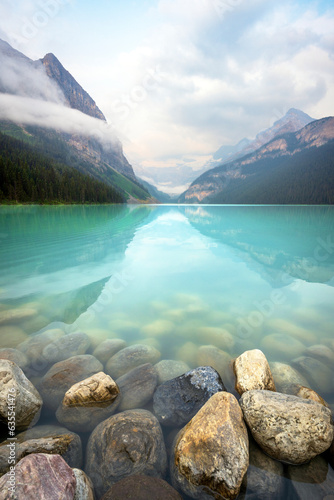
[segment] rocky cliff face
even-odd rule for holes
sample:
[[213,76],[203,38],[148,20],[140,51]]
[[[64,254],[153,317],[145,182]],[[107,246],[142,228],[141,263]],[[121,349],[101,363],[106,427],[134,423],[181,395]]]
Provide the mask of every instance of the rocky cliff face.
[[40,62],[44,67],[47,74],[59,87],[62,91],[68,104],[72,109],[76,109],[90,116],[106,121],[105,117],[94,101],[89,95],[78,83],[53,54],[49,52]]
[[[334,118],[330,117],[312,122],[296,132],[285,133],[277,136],[267,143],[263,145],[253,152],[240,158],[208,171],[197,179],[186,192],[181,195],[178,202],[185,203],[197,203],[210,202],[210,199],[219,193],[223,192],[230,188],[231,181],[236,179],[243,180],[254,176],[253,167],[256,163],[268,161],[268,167],[271,161],[280,158],[283,160],[305,151],[320,147],[334,140]],[[282,130],[291,127],[293,128],[293,124],[286,124]]]

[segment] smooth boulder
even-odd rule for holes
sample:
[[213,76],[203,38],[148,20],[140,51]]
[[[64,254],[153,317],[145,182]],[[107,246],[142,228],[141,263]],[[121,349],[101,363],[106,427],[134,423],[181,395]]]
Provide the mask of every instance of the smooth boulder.
[[116,381],[121,393],[121,400],[119,408],[120,411],[128,410],[143,407],[152,399],[154,391],[158,384],[158,375],[156,369],[151,364],[147,363],[132,370],[116,380]]
[[29,362],[27,356],[23,353],[17,349],[13,348],[4,348],[0,349],[0,359],[3,359],[8,360],[13,362],[18,366],[24,371],[27,367]]
[[306,378],[300,374],[297,370],[290,366],[290,365],[279,362],[271,362],[270,364],[271,372],[273,376],[277,392],[286,393],[287,387],[293,384],[299,384],[303,386],[308,386],[308,382]]
[[106,365],[106,372],[115,379],[120,377],[129,371],[143,364],[149,363],[154,364],[160,359],[161,353],[156,349],[154,347],[142,344],[135,344],[119,351],[113,356],[109,360]]
[[236,381],[235,388],[240,395],[247,391],[254,390],[265,390],[276,391],[275,385],[268,361],[262,351],[255,349],[254,350],[246,351],[235,360],[234,365],[234,369],[236,377]]
[[114,415],[97,426],[90,437],[87,446],[85,471],[93,482],[98,497],[102,496],[115,483],[126,477],[136,474],[142,474],[155,477],[163,477],[167,467],[167,456],[161,428],[153,414],[145,410],[130,410]]
[[155,364],[154,367],[158,374],[158,383],[160,384],[184,374],[185,373],[190,370],[190,367],[185,363],[181,361],[173,360],[162,360]]
[[104,364],[113,356],[119,351],[126,347],[126,342],[121,339],[107,339],[102,342],[94,349],[93,354],[100,362]]
[[80,332],[77,332],[60,337],[53,342],[44,347],[42,352],[42,356],[47,360],[49,364],[53,364],[67,359],[73,356],[82,355],[86,353],[91,343],[89,337],[84,333]]
[[299,500],[333,500],[334,496],[334,472],[333,470],[322,456],[318,456],[307,464],[299,466],[289,466],[287,469],[287,475],[292,482],[292,485],[295,491],[296,497]]
[[63,399],[66,392],[75,384],[103,370],[103,366],[94,356],[88,355],[78,355],[57,363],[52,366],[42,379],[39,388],[41,394],[45,405],[53,411],[56,411]]
[[59,422],[71,430],[79,432],[88,432],[93,430],[98,424],[112,415],[117,409],[121,401],[120,390],[116,382],[109,376],[102,372],[100,372],[75,384],[66,392],[62,402],[58,408],[56,413],[56,417]]
[[59,455],[35,454],[31,454],[20,461],[15,468],[15,475],[10,471],[5,475],[0,478],[0,500],[8,500],[12,498],[19,500],[49,500],[53,499],[70,500],[74,500],[76,485],[76,479],[72,470]]
[[19,366],[11,361],[0,358],[0,420],[6,424],[10,432],[22,431],[36,424],[39,418],[43,402],[39,393],[33,385],[27,378]]
[[160,423],[167,426],[180,426],[185,425],[210,398],[215,393],[226,390],[219,374],[211,366],[199,367],[160,385],[156,390],[153,397],[153,410]]
[[247,424],[255,440],[266,454],[278,460],[292,464],[303,464],[329,448],[333,439],[334,428],[331,418],[331,410],[311,400],[305,400],[295,396],[267,391],[254,390],[244,393],[239,401]]
[[176,438],[174,454],[171,459],[171,469],[172,483],[175,488],[179,488],[186,494],[194,498],[220,498],[218,494],[227,499],[234,499],[238,496],[243,479],[249,464],[249,447],[247,431],[239,405],[236,399],[232,394],[225,392],[219,392],[212,396],[189,423],[180,431]]

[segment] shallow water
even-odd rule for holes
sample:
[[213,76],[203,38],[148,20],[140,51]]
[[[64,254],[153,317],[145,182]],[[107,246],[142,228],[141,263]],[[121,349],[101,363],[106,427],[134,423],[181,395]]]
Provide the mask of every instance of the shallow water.
[[[246,206],[79,206],[74,207],[0,207],[0,347],[14,347],[28,335],[51,326],[62,326],[67,332],[82,331],[90,335],[96,345],[106,338],[122,338],[129,343],[150,343],[161,351],[163,359],[181,359],[191,367],[198,366],[198,347],[205,345],[214,345],[234,357],[248,349],[261,348],[269,360],[290,363],[312,345],[321,344],[334,348],[334,207]],[[334,378],[327,380],[319,372],[315,388],[329,404],[334,404]],[[1,324],[2,315],[9,309],[19,310],[19,314]],[[226,385],[233,391],[233,381],[226,380]],[[290,492],[288,498],[299,498]]]

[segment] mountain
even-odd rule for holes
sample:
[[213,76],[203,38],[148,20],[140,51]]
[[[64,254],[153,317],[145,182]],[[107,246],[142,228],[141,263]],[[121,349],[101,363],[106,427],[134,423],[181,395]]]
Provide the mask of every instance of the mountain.
[[304,204],[334,204],[334,117],[313,121],[298,131],[285,133],[277,136],[253,152],[246,155],[241,158],[222,165],[205,173],[196,180],[191,186],[178,200],[182,203],[266,204]]
[[[105,117],[94,101],[53,54],[47,54],[43,59],[33,61],[12,47],[6,41],[0,40],[0,95],[28,99],[29,111],[34,120],[29,122],[30,117],[18,119],[17,116],[21,116],[20,109],[5,120],[0,121],[0,131],[25,142],[42,154],[69,167],[73,167],[115,188],[127,201],[153,201],[147,190],[139,183],[131,166],[124,155],[121,142],[115,136],[110,136]],[[54,108],[50,108],[49,119],[55,126],[36,126],[36,117],[41,102],[58,105],[57,112],[64,110],[64,117],[60,122],[58,117],[53,118]],[[82,113],[82,121],[79,114],[75,116],[76,126],[71,133],[61,124],[67,121],[66,110],[70,108]],[[96,120],[88,123],[86,116]],[[37,100],[32,109],[31,100]],[[16,105],[20,107],[21,101],[17,101]]]
[[139,178],[140,183],[145,187],[152,197],[162,203],[173,203],[174,198],[173,198],[169,195],[159,190],[153,185],[144,180]]

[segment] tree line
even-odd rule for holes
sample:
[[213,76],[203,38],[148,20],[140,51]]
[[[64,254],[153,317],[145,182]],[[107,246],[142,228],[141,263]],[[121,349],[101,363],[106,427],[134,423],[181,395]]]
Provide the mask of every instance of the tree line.
[[124,203],[122,195],[113,188],[67,165],[54,161],[35,151],[21,141],[0,133],[0,203],[76,203],[80,204],[89,203]]

